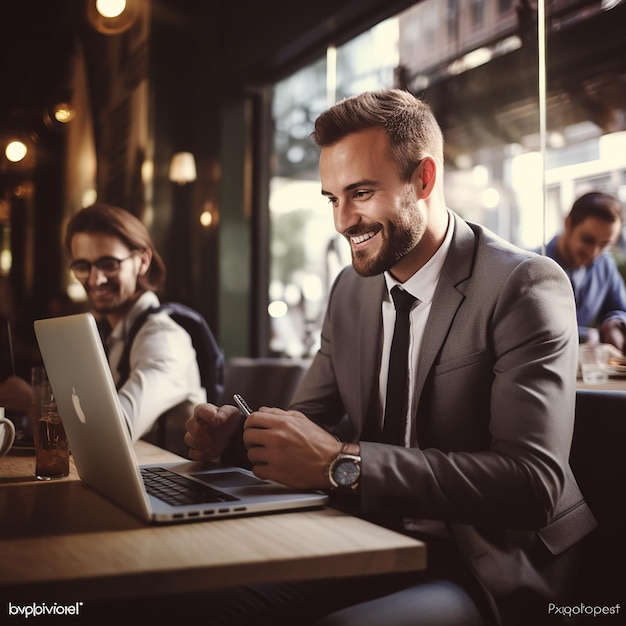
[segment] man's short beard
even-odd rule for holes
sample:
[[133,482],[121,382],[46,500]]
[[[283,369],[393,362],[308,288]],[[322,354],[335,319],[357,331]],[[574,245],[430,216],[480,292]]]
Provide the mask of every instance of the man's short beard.
[[369,277],[378,275],[390,270],[417,246],[421,241],[426,229],[423,218],[418,208],[417,198],[412,188],[407,188],[402,194],[395,219],[387,223],[386,228],[377,223],[374,227],[364,226],[362,230],[369,228],[377,231],[376,237],[382,237],[382,243],[379,253],[373,257],[369,257],[367,251],[356,251],[351,246],[352,263],[354,270],[363,277]]
[[396,242],[392,245],[387,241],[380,253],[375,257],[370,259],[366,254],[352,250],[352,263],[353,267],[358,274],[364,277],[369,277],[378,275],[393,268],[416,244],[413,240],[412,233],[405,233],[401,240]]
[[97,306],[92,303],[91,304],[92,309],[98,314],[105,315],[117,312],[120,307],[118,306]]
[[88,300],[93,311],[101,315],[107,315],[112,314],[121,315],[125,315],[132,307],[137,298],[141,294],[137,293],[133,297],[129,298],[123,302],[117,302],[110,305],[97,305],[93,298],[88,294]]
[[[411,224],[399,224],[403,229],[398,229],[398,224],[389,225],[380,252],[374,258],[369,258],[366,252],[361,252],[351,249],[352,261],[353,268],[360,276],[367,277],[375,276],[391,269],[419,244],[424,234],[424,226],[421,221],[416,224],[413,217]],[[383,236],[384,231],[382,229],[378,236]]]

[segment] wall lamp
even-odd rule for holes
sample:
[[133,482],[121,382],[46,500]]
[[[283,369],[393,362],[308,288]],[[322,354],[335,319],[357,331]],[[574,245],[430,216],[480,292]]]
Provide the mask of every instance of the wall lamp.
[[169,174],[169,180],[180,185],[184,185],[192,182],[196,180],[197,176],[195,159],[193,154],[189,152],[180,152],[173,155],[170,163]]

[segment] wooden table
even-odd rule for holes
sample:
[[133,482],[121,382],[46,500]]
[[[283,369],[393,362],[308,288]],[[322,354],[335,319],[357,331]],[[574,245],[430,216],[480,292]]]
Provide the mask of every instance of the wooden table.
[[[196,591],[252,583],[336,577],[417,570],[425,568],[426,547],[423,543],[329,508],[295,513],[273,514],[162,526],[148,526],[80,482],[73,464],[68,478],[48,483],[34,480],[34,454],[15,451],[0,459],[0,601],[66,601],[107,600],[181,591]],[[139,462],[144,463],[181,459],[143,441],[136,445]]]
[[626,377],[616,377],[614,378],[609,378],[605,383],[584,383],[581,379],[577,379],[576,386],[577,389],[612,391],[626,391]]

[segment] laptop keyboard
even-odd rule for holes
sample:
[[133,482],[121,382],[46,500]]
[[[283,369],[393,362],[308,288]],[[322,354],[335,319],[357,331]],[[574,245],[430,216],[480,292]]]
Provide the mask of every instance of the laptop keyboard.
[[175,473],[165,468],[155,467],[141,468],[141,473],[146,489],[149,494],[162,500],[173,506],[181,506],[206,503],[216,503],[238,500],[234,496],[217,490],[205,484],[200,483]]

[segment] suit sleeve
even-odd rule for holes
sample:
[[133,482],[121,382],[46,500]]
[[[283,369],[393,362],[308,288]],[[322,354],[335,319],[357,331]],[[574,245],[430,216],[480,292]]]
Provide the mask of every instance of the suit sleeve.
[[337,277],[330,294],[329,301],[322,326],[320,347],[311,365],[296,392],[290,408],[300,411],[321,426],[342,440],[349,440],[351,429],[342,398],[340,389],[335,372],[335,365],[333,351],[335,345],[332,339],[334,331],[331,312],[334,308],[335,296],[341,293],[341,279],[346,276],[347,269]]

